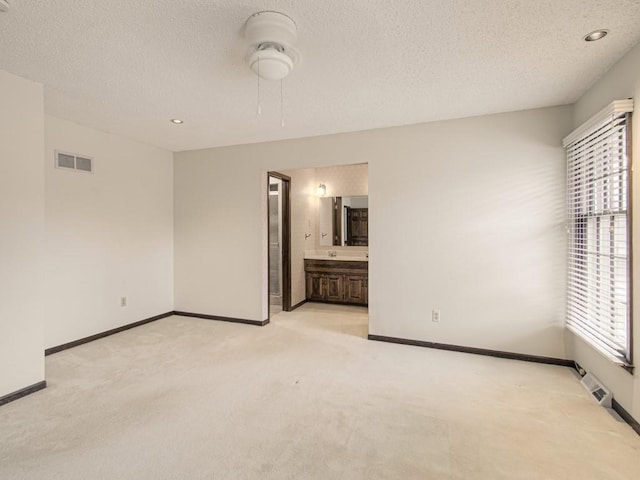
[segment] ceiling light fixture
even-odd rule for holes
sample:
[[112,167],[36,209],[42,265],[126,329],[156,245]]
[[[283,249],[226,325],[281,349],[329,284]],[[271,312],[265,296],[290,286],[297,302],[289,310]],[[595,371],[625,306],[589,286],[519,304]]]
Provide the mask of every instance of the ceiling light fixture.
[[599,40],[603,38],[608,34],[608,30],[604,29],[600,29],[592,32],[591,32],[583,37],[583,40],[587,42],[591,42]]
[[249,17],[245,23],[245,38],[248,44],[246,60],[250,68],[257,76],[257,114],[261,115],[260,84],[260,79],[271,81],[280,81],[281,109],[281,125],[284,126],[284,105],[282,80],[292,72],[295,64],[299,61],[299,55],[294,46],[297,40],[297,28],[295,22],[285,14],[273,11],[263,11],[256,13]]
[[170,120],[171,123],[179,125],[184,123],[184,121],[180,119],[175,118]]
[[294,45],[297,40],[297,28],[295,22],[288,16],[278,12],[270,11],[264,11],[253,14],[245,23],[245,38],[249,45],[246,59],[252,71],[261,78],[267,80],[281,80],[290,74],[299,57]]

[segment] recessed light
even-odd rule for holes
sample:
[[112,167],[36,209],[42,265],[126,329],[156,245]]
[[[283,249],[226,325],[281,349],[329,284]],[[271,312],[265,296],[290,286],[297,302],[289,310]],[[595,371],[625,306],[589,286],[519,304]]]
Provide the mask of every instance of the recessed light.
[[584,41],[590,42],[599,40],[603,38],[608,34],[608,30],[604,29],[601,29],[591,32],[583,37]]
[[180,119],[174,119],[176,118],[170,120],[170,122],[174,124],[183,124],[184,122],[184,121]]

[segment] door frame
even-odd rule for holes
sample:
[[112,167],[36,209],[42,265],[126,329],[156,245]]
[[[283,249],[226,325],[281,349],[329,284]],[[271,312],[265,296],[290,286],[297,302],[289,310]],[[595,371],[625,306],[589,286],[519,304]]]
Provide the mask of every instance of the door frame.
[[[282,264],[282,310],[287,312],[291,311],[291,239],[290,196],[290,187],[291,177],[282,174],[274,171],[267,171],[267,223],[269,219],[269,211],[268,207],[269,199],[269,186],[271,177],[280,179],[282,182],[282,252],[281,258]],[[271,287],[270,275],[267,275],[268,279],[268,318],[271,317],[270,297]],[[268,232],[267,240],[268,263],[267,268],[269,268],[271,262],[270,253],[270,232]]]

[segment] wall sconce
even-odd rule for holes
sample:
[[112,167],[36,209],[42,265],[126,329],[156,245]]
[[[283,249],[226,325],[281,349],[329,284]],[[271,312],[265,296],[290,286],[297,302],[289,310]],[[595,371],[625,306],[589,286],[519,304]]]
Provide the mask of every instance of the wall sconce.
[[326,194],[326,185],[324,184],[319,184],[319,186],[317,188],[317,195],[320,196],[325,196]]

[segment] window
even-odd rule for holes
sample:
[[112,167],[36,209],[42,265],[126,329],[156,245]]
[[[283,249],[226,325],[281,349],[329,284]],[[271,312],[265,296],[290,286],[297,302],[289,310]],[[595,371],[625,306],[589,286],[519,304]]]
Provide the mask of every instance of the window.
[[630,273],[629,186],[630,123],[633,100],[615,102],[568,136],[564,142],[567,152],[568,249],[568,287],[567,326],[617,363],[631,365]]

